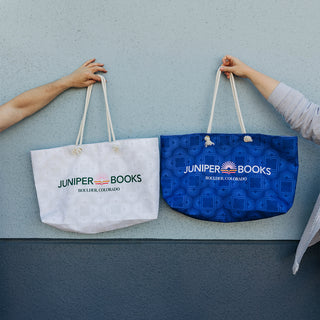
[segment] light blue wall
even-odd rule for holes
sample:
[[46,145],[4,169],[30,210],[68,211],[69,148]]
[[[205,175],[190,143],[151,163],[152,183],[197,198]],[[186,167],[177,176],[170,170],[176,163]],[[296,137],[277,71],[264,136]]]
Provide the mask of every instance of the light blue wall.
[[[56,79],[71,72],[87,59],[93,57],[106,64],[110,107],[117,138],[153,137],[162,134],[179,134],[205,131],[208,123],[215,72],[224,54],[237,56],[259,70],[300,90],[313,100],[320,103],[318,88],[320,81],[318,57],[320,51],[319,2],[314,0],[306,3],[299,1],[267,1],[181,1],[150,1],[146,0],[120,1],[35,1],[1,0],[0,5],[0,105],[23,91]],[[299,239],[320,189],[319,161],[320,147],[299,138],[300,168],[296,199],[293,207],[287,215],[262,221],[224,225],[193,220],[173,211],[161,200],[158,221],[95,236],[82,236],[57,230],[41,224],[31,168],[30,150],[74,144],[82,113],[85,90],[69,90],[52,102],[47,108],[0,134],[0,219],[0,237],[51,238],[132,238],[223,239]],[[238,79],[237,86],[248,132],[269,134],[296,135],[247,80]],[[224,78],[219,93],[214,132],[239,132],[228,82]],[[95,89],[89,112],[85,137],[85,143],[104,141],[106,132],[101,90]]]

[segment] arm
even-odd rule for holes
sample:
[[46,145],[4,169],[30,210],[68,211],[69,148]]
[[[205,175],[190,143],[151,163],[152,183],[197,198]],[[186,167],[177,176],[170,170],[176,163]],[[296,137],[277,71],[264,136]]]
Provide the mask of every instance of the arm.
[[223,58],[223,65],[220,70],[225,73],[228,79],[230,76],[230,72],[240,77],[247,78],[250,80],[264,97],[266,99],[268,99],[272,92],[277,87],[280,82],[270,77],[259,72],[248,66],[238,59],[228,55]]
[[223,59],[223,65],[220,70],[225,73],[228,78],[230,77],[230,72],[234,73],[235,75],[249,79],[266,99],[274,106],[277,111],[283,115],[286,121],[290,124],[291,128],[301,133],[303,137],[311,140],[320,145],[320,106],[311,102],[298,91],[291,88],[282,83],[267,76],[251,68],[238,59],[231,56],[225,56]]
[[95,58],[87,61],[79,68],[67,76],[53,82],[27,91],[19,95],[1,106],[0,107],[0,132],[16,123],[40,110],[60,94],[66,90],[73,87],[79,88],[88,86],[100,80],[100,79],[95,73],[99,71],[104,72],[108,72],[103,68],[103,64],[99,63],[95,63]]

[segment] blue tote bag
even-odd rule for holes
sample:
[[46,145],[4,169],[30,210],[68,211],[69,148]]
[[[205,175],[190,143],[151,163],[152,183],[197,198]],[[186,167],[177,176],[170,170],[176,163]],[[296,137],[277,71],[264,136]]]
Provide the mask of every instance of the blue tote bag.
[[245,128],[241,112],[233,75],[231,74],[230,81],[242,134],[227,134],[211,133],[214,110],[221,73],[218,69],[215,84],[211,114],[207,133],[161,136],[161,185],[163,198],[171,208],[191,217],[203,220],[222,222],[239,222],[267,218],[286,213],[291,207],[294,200],[298,170],[298,154],[297,137],[289,137],[258,134],[247,134]]

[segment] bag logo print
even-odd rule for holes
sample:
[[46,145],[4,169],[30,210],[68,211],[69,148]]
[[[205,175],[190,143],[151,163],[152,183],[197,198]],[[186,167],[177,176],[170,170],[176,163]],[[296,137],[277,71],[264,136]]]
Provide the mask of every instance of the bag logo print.
[[[78,177],[64,180],[60,180],[58,188],[65,188],[71,186],[84,186],[91,185],[102,186],[110,184],[108,183],[115,184],[119,184],[126,183],[124,184],[134,183],[138,183],[142,182],[141,174],[130,174],[126,175],[111,176],[110,179],[102,177],[95,179],[92,177]],[[120,191],[119,187],[115,188],[102,188],[96,189],[98,188],[86,189],[78,189],[78,192],[95,192],[116,191]]]
[[106,178],[101,177],[98,179],[94,180],[94,183],[97,185],[104,185],[109,183],[111,181]]
[[270,176],[272,174],[271,169],[272,168],[255,165],[251,166],[252,165],[239,165],[237,166],[234,162],[230,161],[225,161],[221,166],[217,165],[213,165],[203,164],[187,166],[185,168],[184,174],[191,173],[202,172],[215,173],[219,173],[228,174],[228,175],[237,173],[240,174],[247,174],[251,173],[256,174],[261,174]]
[[221,168],[221,172],[224,173],[228,174],[228,175],[232,173],[236,173],[237,172],[237,168],[235,164],[231,161],[228,161],[224,163],[223,164]]

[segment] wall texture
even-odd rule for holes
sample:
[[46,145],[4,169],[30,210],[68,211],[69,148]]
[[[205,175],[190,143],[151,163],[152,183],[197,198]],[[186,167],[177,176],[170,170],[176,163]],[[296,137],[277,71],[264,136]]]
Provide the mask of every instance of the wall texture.
[[[320,148],[299,137],[300,169],[295,204],[287,215],[263,221],[225,225],[194,220],[173,211],[161,200],[158,221],[95,236],[84,236],[60,231],[41,224],[31,168],[30,150],[74,144],[84,105],[85,90],[69,90],[53,101],[47,108],[0,134],[0,318],[4,320],[99,319],[186,319],[307,320],[320,319],[319,289],[320,247],[316,245],[308,249],[297,275],[292,277],[291,270],[297,241],[221,241],[212,239],[299,239],[320,189],[319,161]],[[311,99],[320,102],[318,87],[320,76],[316,62],[320,51],[319,1],[283,1],[161,0],[94,0],[47,1],[33,0],[0,0],[0,105],[23,91],[56,79],[71,72],[86,60],[93,57],[106,64],[110,106],[117,139],[156,136],[163,134],[179,134],[206,131],[210,111],[215,72],[225,54],[237,56],[256,68],[302,91]],[[254,133],[296,135],[247,80],[237,79],[237,86],[247,129]],[[239,132],[228,81],[222,79],[213,131],[218,132]],[[106,133],[101,91],[94,88],[84,137],[87,144],[106,140]]]
[[[151,1],[143,0],[123,1],[83,1],[5,1],[0,2],[0,36],[1,104],[23,91],[58,78],[71,72],[87,59],[94,57],[106,64],[110,105],[117,138],[153,137],[162,134],[179,134],[205,131],[210,111],[215,72],[224,54],[230,53],[241,58],[258,69],[299,89],[312,99],[320,101],[316,89],[320,79],[313,62],[317,60],[320,47],[318,22],[319,2],[311,0],[307,6],[300,1],[291,1],[289,7],[285,1],[189,1]],[[320,156],[320,148],[300,138],[300,170],[295,204],[287,215],[263,221],[224,225],[193,220],[174,212],[162,200],[158,221],[96,236],[83,236],[59,231],[41,224],[30,162],[30,150],[74,144],[82,112],[85,90],[70,90],[59,97],[39,113],[0,134],[0,181],[0,213],[1,219],[0,234],[1,238],[145,238],[180,239],[299,239],[320,189],[320,176],[315,174]],[[247,81],[239,79],[237,85],[248,131],[270,134],[296,135]],[[228,82],[224,78],[219,93],[214,132],[239,132]],[[85,143],[104,141],[106,133],[101,91],[94,89],[94,98],[90,107],[85,135]]]

